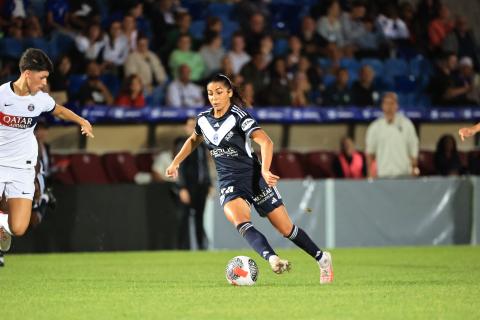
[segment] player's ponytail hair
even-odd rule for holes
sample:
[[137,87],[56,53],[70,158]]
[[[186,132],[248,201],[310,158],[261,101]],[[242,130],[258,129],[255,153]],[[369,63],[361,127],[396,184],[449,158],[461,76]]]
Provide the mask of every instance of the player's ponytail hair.
[[232,90],[233,94],[231,98],[231,103],[239,107],[244,108],[248,105],[247,104],[241,95],[240,96],[239,90],[226,75],[222,74],[218,73],[220,74],[217,74],[212,78],[210,82],[220,82],[224,84],[224,86],[231,90]]

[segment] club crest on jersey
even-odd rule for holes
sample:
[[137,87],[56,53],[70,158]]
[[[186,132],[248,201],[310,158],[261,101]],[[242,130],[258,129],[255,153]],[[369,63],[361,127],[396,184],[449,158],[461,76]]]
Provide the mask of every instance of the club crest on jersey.
[[218,142],[219,137],[217,133],[215,133],[213,137],[213,141],[216,145]]
[[29,111],[34,111],[35,110],[35,106],[33,104],[29,104],[27,108],[28,108]]
[[254,120],[252,118],[248,118],[242,122],[241,127],[243,131],[245,131],[249,129],[254,123]]

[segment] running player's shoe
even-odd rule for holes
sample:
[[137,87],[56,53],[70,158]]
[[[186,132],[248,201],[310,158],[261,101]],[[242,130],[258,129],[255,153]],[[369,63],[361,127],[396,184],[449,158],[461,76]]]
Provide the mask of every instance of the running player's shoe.
[[11,243],[11,235],[7,232],[5,231],[3,227],[0,227],[0,251],[6,252],[10,249]]
[[333,267],[331,255],[329,252],[324,251],[322,257],[318,262],[318,263],[320,270],[320,284],[327,284],[333,282],[334,275],[333,271]]
[[1,250],[0,253],[0,267],[4,267],[4,254]]
[[281,259],[278,256],[274,255],[272,256],[270,256],[269,261],[271,267],[274,273],[281,274],[286,271],[290,271],[291,267],[290,261]]

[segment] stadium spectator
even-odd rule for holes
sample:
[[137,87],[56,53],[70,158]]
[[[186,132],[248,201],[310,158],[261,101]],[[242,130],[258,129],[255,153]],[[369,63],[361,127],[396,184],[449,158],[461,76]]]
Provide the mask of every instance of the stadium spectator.
[[130,51],[130,47],[128,42],[128,38],[123,34],[122,29],[122,24],[118,21],[113,21],[110,26],[108,35],[106,36],[104,49],[103,54],[104,67],[105,69],[113,71],[114,74],[121,76],[123,72],[123,67],[125,63]]
[[343,137],[340,141],[340,151],[332,163],[332,169],[334,173],[336,178],[360,179],[366,177],[367,172],[366,165],[366,160],[364,155],[355,149],[355,145],[353,141],[350,137]]
[[[173,50],[178,46],[179,38],[183,35],[190,35],[191,42],[195,42],[193,36],[190,32],[191,23],[192,19],[190,14],[186,11],[182,11],[176,13],[176,25],[172,28],[169,29],[166,33],[164,42],[160,44],[157,44],[160,57],[164,62],[168,62],[170,56]],[[196,47],[195,43],[191,44],[192,49]]]
[[327,47],[328,53],[331,59],[336,60],[344,56],[352,56],[352,47],[348,45],[345,38],[344,38],[342,22],[340,18],[342,13],[340,5],[337,0],[333,0],[329,4],[326,15],[321,17],[318,21],[316,28],[318,33],[328,43]]
[[325,89],[323,83],[323,71],[319,65],[310,61],[307,56],[302,56],[300,59],[297,70],[297,72],[302,72],[307,74],[308,80],[311,85],[311,88],[314,93],[318,95],[322,93]]
[[245,35],[246,47],[246,51],[251,55],[256,52],[260,51],[260,44],[263,37],[271,33],[266,30],[265,17],[260,13],[253,13],[249,19],[249,23],[248,28],[244,29],[243,34]]
[[[366,140],[366,153],[368,177],[389,177],[416,176],[420,173],[417,165],[418,153],[418,140],[413,123],[398,111],[398,99],[396,94],[392,92],[388,92],[383,95],[382,104],[383,116],[371,123],[367,129]],[[375,159],[377,171],[376,174],[373,169],[373,163]]]
[[304,52],[310,59],[317,59],[320,55],[324,56],[328,55],[325,49],[326,42],[316,31],[316,23],[314,19],[310,16],[305,16],[302,20],[301,28],[298,36],[301,41]]
[[192,82],[190,76],[191,72],[190,68],[187,64],[179,65],[178,76],[179,77],[168,85],[167,90],[166,102],[167,106],[176,107],[194,107],[203,106],[205,102],[204,99],[203,93],[200,87]]
[[221,61],[220,73],[225,75],[230,78],[233,79],[234,83],[239,83],[243,82],[243,79],[241,79],[241,76],[235,76],[233,65],[231,60],[228,55],[224,55]]
[[100,56],[100,54],[104,48],[106,43],[106,39],[103,34],[100,24],[91,24],[85,29],[87,33],[83,34],[78,34],[75,38],[76,47],[79,52],[83,55],[86,60],[97,60]]
[[260,41],[260,51],[263,56],[264,61],[267,65],[268,66],[272,62],[274,57],[273,54],[273,40],[271,36],[267,34],[268,35],[263,36]]
[[342,30],[345,41],[349,44],[355,44],[358,38],[362,37],[367,31],[363,22],[367,11],[364,2],[360,1],[353,1],[350,12],[346,12],[342,14],[341,19]]
[[460,57],[469,57],[473,62],[475,69],[479,71],[480,65],[479,57],[480,53],[478,46],[475,41],[475,38],[466,18],[463,16],[459,16],[456,21],[456,26],[454,32],[454,38],[452,42],[453,50]]
[[380,96],[379,91],[376,87],[374,83],[375,73],[371,67],[367,65],[363,65],[359,72],[359,79],[353,83],[351,91],[352,99],[352,104],[356,106],[373,106],[377,104],[379,100]]
[[101,76],[101,68],[94,60],[88,63],[86,72],[87,76],[87,80],[80,88],[78,92],[78,100],[82,106],[89,105],[112,105],[113,101],[113,98],[111,93],[107,87],[100,78]]
[[[150,22],[152,23],[153,39],[152,39],[154,51],[160,53],[159,49],[166,41],[166,34],[175,27],[175,9],[173,0],[159,0],[157,1],[145,2],[146,8],[145,12],[148,17],[149,15]],[[162,56],[162,61],[166,61]]]
[[52,75],[49,82],[51,91],[50,94],[55,100],[58,103],[62,105],[69,101],[68,93],[69,83],[69,78],[72,72],[72,64],[69,55],[63,55],[57,60],[54,71]]
[[449,8],[443,3],[439,9],[439,10],[435,19],[431,21],[428,27],[429,41],[431,51],[437,51],[442,48],[443,42],[448,35],[453,31],[454,26],[454,22],[451,18]]
[[70,10],[70,2],[67,0],[46,0],[46,12],[47,10],[46,19],[46,26],[48,32],[65,30],[69,29],[68,14]]
[[351,91],[349,85],[349,74],[348,70],[344,68],[339,68],[336,73],[336,79],[334,83],[327,87],[324,93],[324,99],[323,104],[326,106],[341,106],[350,105],[352,102],[352,96]]
[[266,90],[266,95],[265,100],[266,105],[273,106],[288,106],[291,104],[290,87],[290,82],[288,78],[287,71],[287,64],[284,58],[278,57],[280,58],[276,58],[272,64],[271,76],[271,80]]
[[143,2],[139,1],[137,3],[137,1],[133,3],[132,3],[128,9],[127,11],[127,15],[129,15],[133,17],[135,21],[135,23],[139,33],[145,35],[150,39],[151,35],[150,22],[145,18],[144,13],[144,7]]
[[222,46],[222,38],[219,33],[209,33],[206,39],[204,44],[199,51],[199,53],[205,63],[205,73],[207,76],[213,74],[214,72],[218,72],[221,67],[221,61],[225,54],[225,50]]
[[294,76],[292,81],[291,92],[290,91],[291,97],[291,105],[294,107],[305,107],[311,104],[310,98],[311,89],[311,85],[309,82],[307,75],[303,72],[297,72]]
[[445,134],[438,140],[435,152],[434,157],[435,172],[440,175],[445,176],[457,176],[464,173],[464,169],[461,163],[458,151],[456,142],[454,138],[451,134]]
[[383,51],[383,47],[385,40],[383,35],[379,29],[371,18],[366,18],[363,20],[363,24],[365,32],[359,35],[355,40],[354,44],[356,48],[356,55],[358,58],[367,57],[382,57],[386,55]]
[[289,71],[296,70],[302,56],[302,44],[300,40],[297,36],[294,35],[289,37],[288,44],[288,49],[289,49],[287,57],[287,68]]
[[136,22],[134,17],[130,15],[126,15],[123,17],[122,24],[122,29],[123,33],[127,39],[129,45],[130,51],[134,51],[137,47],[138,38],[139,36],[139,32],[137,28]]
[[184,34],[179,37],[177,45],[177,49],[172,52],[169,59],[169,66],[171,73],[175,78],[179,78],[177,72],[180,65],[186,64],[190,67],[191,73],[191,81],[198,81],[202,79],[204,75],[205,69],[205,63],[202,57],[198,52],[192,51],[192,39],[188,34]]
[[[146,95],[151,95],[160,94],[161,91],[167,79],[167,76],[164,68],[160,60],[155,53],[149,50],[149,39],[145,36],[139,36],[137,43],[137,49],[129,54],[125,63],[125,75],[128,76],[136,73],[141,79],[144,86]],[[157,97],[156,100],[161,99]]]
[[467,56],[460,58],[459,65],[459,71],[457,77],[457,85],[461,85],[466,84],[470,85],[471,89],[466,96],[467,102],[477,105],[480,104],[480,75],[475,73],[474,69],[474,65],[472,59]]
[[218,17],[214,16],[211,16],[207,17],[206,22],[203,39],[204,37],[204,43],[205,45],[206,41],[212,37],[212,35],[220,35],[222,34],[223,26],[222,20]]
[[117,97],[115,101],[115,105],[118,106],[130,107],[139,108],[143,108],[145,105],[145,98],[143,92],[143,84],[141,78],[135,74],[130,74],[124,81],[122,89]]
[[44,36],[41,24],[37,16],[28,16],[25,20],[25,24],[24,37],[27,38],[41,38]]
[[255,104],[255,89],[251,82],[246,82],[242,84],[241,88],[242,96],[246,105],[244,106],[247,108],[252,108]]
[[250,62],[243,66],[240,73],[246,83],[247,82],[251,83],[255,89],[255,100],[257,104],[261,104],[265,99],[262,100],[265,88],[267,87],[270,81],[269,75],[267,71],[267,65],[261,52],[257,52],[252,56],[252,60]]
[[90,25],[95,24],[100,24],[101,18],[99,12],[99,8],[97,4],[96,0],[74,0],[70,2],[70,10],[68,14],[70,24],[73,29],[77,31],[86,30]]
[[[204,212],[206,200],[212,185],[211,184],[208,161],[209,153],[205,144],[200,144],[185,160],[179,167],[178,174],[177,186],[179,190],[179,199],[182,205],[182,212],[179,225],[178,234],[178,249],[191,249],[191,242],[189,229],[190,223],[190,217],[193,216],[196,242],[199,249],[203,250],[207,249],[207,241],[203,223]],[[175,141],[175,154],[178,153],[189,136],[194,133],[196,122],[196,117],[187,119],[185,126],[185,130],[186,136],[178,137]]]
[[406,24],[399,16],[398,11],[396,5],[392,4],[388,4],[385,9],[384,13],[378,15],[376,22],[385,38],[392,41],[405,40],[409,38],[410,34],[408,28]]
[[237,32],[233,35],[232,40],[231,49],[228,53],[228,57],[229,57],[231,61],[233,66],[233,70],[235,75],[239,74],[242,67],[251,60],[250,56],[245,50],[245,38],[241,33]]

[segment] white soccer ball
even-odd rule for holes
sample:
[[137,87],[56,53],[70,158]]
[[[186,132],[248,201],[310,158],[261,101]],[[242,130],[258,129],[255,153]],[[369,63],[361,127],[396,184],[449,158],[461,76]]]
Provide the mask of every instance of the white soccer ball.
[[258,276],[258,267],[255,261],[249,257],[245,256],[236,256],[229,261],[226,268],[226,278],[229,283],[233,285],[243,286],[247,285],[248,286],[254,285],[257,280]]

